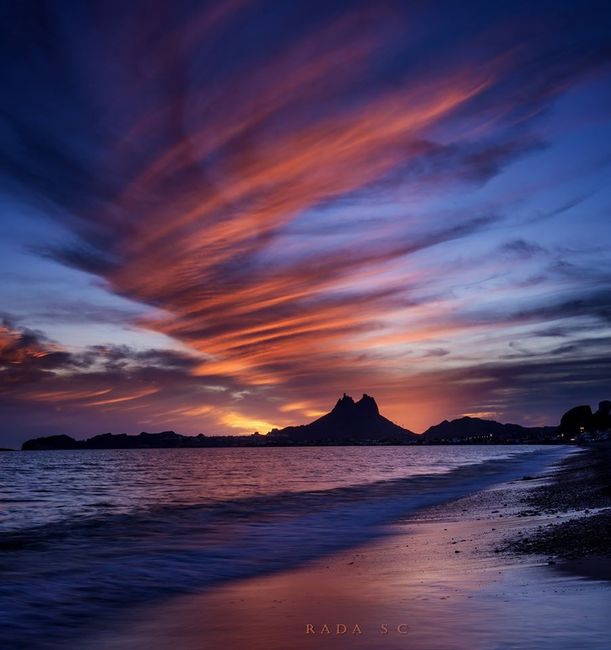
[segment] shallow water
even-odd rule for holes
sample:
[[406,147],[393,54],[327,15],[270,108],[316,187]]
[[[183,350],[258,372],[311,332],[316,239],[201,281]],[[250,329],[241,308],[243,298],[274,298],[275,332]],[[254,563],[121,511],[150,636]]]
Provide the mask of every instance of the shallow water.
[[62,640],[132,604],[157,601],[236,579],[284,570],[387,533],[389,523],[421,507],[442,502],[509,478],[535,472],[568,452],[564,447],[454,447],[302,448],[37,452],[9,454],[1,458],[4,533],[0,541],[0,639],[10,648],[22,641],[29,648],[61,647]]
[[193,449],[53,451],[9,453],[0,455],[0,531],[15,530],[70,518],[136,512],[152,507],[210,503],[264,495],[305,492],[372,483],[376,481],[444,473],[462,466],[481,463],[486,460],[508,458],[522,452],[547,448],[518,446],[457,446],[411,447],[352,447]]
[[[200,593],[165,599],[162,603],[133,609],[102,633],[98,630],[78,641],[82,650],[195,650],[225,648],[236,650],[346,650],[537,650],[608,650],[611,628],[608,613],[610,584],[558,573],[543,557],[517,558],[493,552],[502,539],[553,520],[543,515],[527,520],[519,516],[521,499],[533,483],[518,480],[499,484],[469,497],[420,511],[391,524],[392,534],[318,559],[298,568],[231,582]],[[314,634],[308,633],[308,624],[314,628]]]

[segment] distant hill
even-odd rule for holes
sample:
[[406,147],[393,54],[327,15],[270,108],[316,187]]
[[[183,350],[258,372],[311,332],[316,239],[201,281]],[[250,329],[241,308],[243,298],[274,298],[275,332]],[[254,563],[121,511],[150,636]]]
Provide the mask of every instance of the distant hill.
[[556,433],[556,427],[525,427],[515,424],[503,424],[496,421],[465,416],[451,421],[445,420],[439,424],[431,427],[423,434],[424,441],[430,443],[453,442],[501,443],[551,439]]
[[71,437],[66,435],[56,435],[52,436],[42,437],[29,440],[23,443],[22,450],[57,450],[74,449],[79,448],[80,441],[78,441]]
[[290,426],[280,430],[275,429],[267,434],[267,438],[288,443],[297,444],[402,444],[417,441],[418,435],[394,423],[380,414],[375,398],[365,394],[356,403],[351,396],[344,394],[329,413],[306,425]]
[[26,441],[22,446],[22,450],[60,450],[83,449],[106,449],[129,448],[172,447],[179,446],[180,440],[187,437],[170,431],[151,434],[143,432],[138,435],[116,434],[106,433],[95,436],[86,440],[78,440],[66,435],[59,435],[37,438]]
[[172,431],[165,431],[158,433],[142,432],[138,435],[116,434],[109,433],[101,434],[85,440],[78,440],[66,435],[60,435],[44,437],[29,440],[22,445],[22,450],[30,451],[37,450],[106,449],[139,449],[172,448],[224,447],[233,446],[259,446],[266,437],[257,434],[246,436],[206,436],[202,434],[195,436],[187,436],[178,434]]

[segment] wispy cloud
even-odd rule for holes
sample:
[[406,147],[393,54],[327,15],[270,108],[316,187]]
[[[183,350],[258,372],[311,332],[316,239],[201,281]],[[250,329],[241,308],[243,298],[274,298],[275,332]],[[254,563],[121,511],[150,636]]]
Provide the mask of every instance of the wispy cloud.
[[[285,423],[292,413],[317,414],[329,394],[350,387],[377,393],[398,418],[418,401],[420,423],[439,400],[414,387],[415,377],[438,378],[443,386],[477,379],[485,355],[506,358],[504,344],[518,327],[559,328],[563,320],[580,318],[608,326],[610,277],[600,270],[596,292],[583,284],[591,259],[578,266],[554,244],[539,241],[536,228],[579,207],[596,193],[570,189],[570,200],[555,187],[543,205],[522,210],[526,192],[498,182],[513,166],[549,153],[555,144],[536,131],[558,98],[609,64],[609,42],[600,5],[571,9],[566,15],[520,2],[510,10],[481,3],[462,17],[443,3],[436,9],[356,2],[343,7],[233,1],[221,5],[144,7],[65,10],[16,6],[11,9],[12,36],[1,47],[9,63],[0,75],[4,90],[0,123],[4,146],[0,166],[6,192],[42,207],[67,231],[62,243],[47,246],[41,254],[102,279],[108,291],[154,309],[155,315],[135,320],[129,310],[103,314],[66,303],[60,319],[72,310],[81,321],[117,321],[170,336],[191,353],[102,344],[79,351],[48,342],[43,335],[5,326],[0,333],[4,383],[54,383],[23,392],[23,400],[54,394],[64,404],[71,392],[80,409],[141,408],[163,417],[194,418],[224,428]],[[549,351],[552,377],[560,357],[585,344],[570,336],[563,351]],[[498,374],[518,390],[514,366],[505,358],[510,370]],[[249,395],[237,409],[231,391]],[[522,334],[538,345],[539,335],[531,330]],[[472,412],[499,410],[471,404]]]

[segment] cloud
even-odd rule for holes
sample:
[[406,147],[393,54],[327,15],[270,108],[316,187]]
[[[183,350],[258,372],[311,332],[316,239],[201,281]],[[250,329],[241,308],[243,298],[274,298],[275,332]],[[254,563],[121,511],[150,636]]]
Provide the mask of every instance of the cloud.
[[524,320],[535,319],[539,321],[563,319],[578,317],[592,317],[608,324],[611,324],[611,286],[599,290],[589,291],[583,291],[576,295],[563,300],[516,312],[510,317],[515,320]]
[[4,386],[16,385],[37,381],[52,375],[54,371],[67,367],[74,368],[75,364],[70,354],[56,347],[40,332],[28,329],[15,329],[10,320],[4,319],[0,322],[0,391]]
[[501,252],[513,258],[526,260],[545,252],[545,249],[536,243],[526,241],[523,239],[516,239],[507,242],[501,246]]
[[[6,318],[0,327],[0,404],[7,414],[4,424],[7,430],[23,420],[28,425],[31,416],[39,411],[51,423],[55,418],[57,409],[71,408],[77,414],[94,408],[131,401],[158,392],[157,382],[165,385],[184,377],[184,368],[188,367],[187,357],[172,351],[161,350],[135,351],[125,347],[114,349],[96,345],[79,353],[69,352],[36,331],[15,328]],[[16,410],[15,419],[9,416]]]
[[[99,276],[111,292],[155,309],[152,317],[65,307],[82,321],[119,321],[172,336],[190,353],[101,345],[81,351],[61,349],[40,334],[6,329],[3,375],[12,382],[53,383],[60,403],[73,391],[79,407],[149,409],[166,417],[203,417],[233,427],[214,410],[225,406],[235,419],[282,423],[283,412],[264,402],[269,392],[314,412],[329,393],[359,384],[365,392],[383,392],[394,409],[425,364],[453,364],[473,350],[477,335],[486,330],[492,338],[514,326],[543,325],[571,317],[609,322],[609,302],[604,278],[597,292],[578,284],[585,274],[554,249],[510,228],[525,220],[490,200],[461,204],[457,193],[484,191],[509,168],[550,147],[536,129],[560,95],[609,63],[606,10],[594,2],[563,12],[521,1],[508,8],[476,2],[469,12],[422,6],[317,3],[262,4],[235,1],[216,6],[179,2],[151,8],[149,3],[64,9],[25,2],[12,5],[0,51],[7,61],[1,72],[0,137],[4,145],[0,168],[4,191],[40,206],[69,233],[41,253],[63,264]],[[537,219],[556,217],[579,204],[585,194],[538,214]],[[492,291],[479,289],[487,280],[511,300],[490,305]],[[521,276],[515,270],[541,259],[546,265]],[[234,409],[229,393],[245,393],[246,404]],[[198,402],[206,386],[221,386],[213,398]],[[507,229],[485,248],[480,241],[503,228]],[[565,284],[545,294],[559,277]],[[418,206],[425,194],[433,207]],[[45,385],[36,394],[53,392]]]

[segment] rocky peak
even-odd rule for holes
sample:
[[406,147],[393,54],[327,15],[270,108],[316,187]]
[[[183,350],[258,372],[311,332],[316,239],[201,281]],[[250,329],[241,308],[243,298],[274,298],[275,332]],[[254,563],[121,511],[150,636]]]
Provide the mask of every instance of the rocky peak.
[[379,409],[377,404],[374,398],[364,393],[362,397],[355,405],[361,413],[366,414],[379,414]]
[[346,411],[350,411],[354,408],[355,404],[353,398],[345,393],[344,393],[342,397],[338,400],[333,410],[336,412],[340,411],[344,412]]

